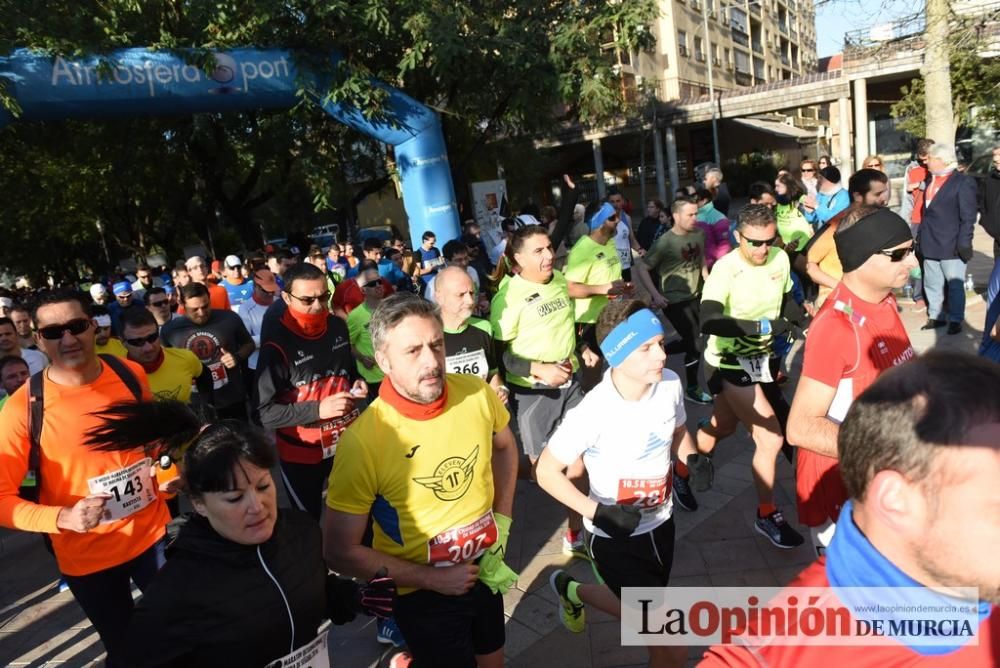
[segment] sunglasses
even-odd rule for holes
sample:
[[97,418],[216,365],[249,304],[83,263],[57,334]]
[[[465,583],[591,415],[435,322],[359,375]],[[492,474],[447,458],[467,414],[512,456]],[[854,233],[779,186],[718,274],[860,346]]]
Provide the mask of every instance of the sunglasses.
[[815,172],[815,169],[808,168],[804,168],[800,170],[804,173],[808,172],[811,173]]
[[744,239],[751,247],[758,248],[762,246],[773,246],[779,237],[775,236],[768,239],[759,240],[757,239],[751,239],[744,237]]
[[290,296],[299,301],[306,306],[310,306],[318,300],[326,303],[330,298],[331,294],[328,290],[317,296],[302,296],[304,297],[297,296],[290,292],[286,293]]
[[87,318],[77,318],[62,324],[50,325],[39,328],[36,330],[41,337],[47,340],[58,340],[62,338],[67,330],[72,336],[77,336],[84,333],[90,328],[92,321]]
[[372,289],[377,287],[381,287],[382,284],[380,279],[376,279],[363,284],[360,286],[365,289]]
[[866,168],[877,168],[882,167],[882,163],[878,162],[873,162],[875,163],[869,163]]
[[902,261],[914,252],[914,248],[912,245],[904,248],[899,248],[891,250],[882,250],[878,251],[878,254],[888,257],[892,263],[897,263]]
[[129,338],[124,339],[124,342],[129,345],[135,347],[140,347],[148,343],[153,343],[157,341],[159,337],[159,332],[154,332],[145,337]]
[[155,302],[151,301],[147,303],[147,306],[156,308],[168,306],[169,304],[169,298],[164,300],[157,301]]

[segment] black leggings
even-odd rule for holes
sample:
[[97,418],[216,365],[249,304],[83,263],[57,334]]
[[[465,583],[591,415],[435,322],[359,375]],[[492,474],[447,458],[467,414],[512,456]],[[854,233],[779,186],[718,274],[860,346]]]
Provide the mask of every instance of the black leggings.
[[698,372],[700,356],[700,301],[695,298],[687,300],[669,303],[664,309],[664,314],[681,338],[667,344],[666,351],[668,355],[680,353],[684,353],[684,359],[687,387],[698,387]]
[[288,495],[293,507],[306,511],[320,522],[324,502],[323,493],[326,482],[332,468],[333,457],[314,464],[304,464],[281,461],[280,466],[282,478]]

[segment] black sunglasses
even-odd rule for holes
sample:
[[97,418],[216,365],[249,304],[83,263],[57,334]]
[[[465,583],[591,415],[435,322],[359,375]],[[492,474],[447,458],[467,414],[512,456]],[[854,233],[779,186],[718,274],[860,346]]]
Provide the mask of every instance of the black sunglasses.
[[39,328],[36,330],[41,337],[47,340],[58,340],[62,338],[64,333],[68,331],[71,335],[76,336],[85,332],[90,328],[92,321],[87,318],[74,319],[62,324],[50,325]]
[[300,302],[306,306],[311,306],[315,301],[319,300],[325,303],[329,301],[331,294],[328,290],[318,296],[307,296],[301,297],[295,295],[289,291],[287,294]]
[[362,288],[369,289],[380,287],[382,284],[380,279],[377,279],[370,281],[361,285]]
[[808,172],[815,172],[815,169],[807,168],[800,169],[803,173]]
[[159,333],[155,331],[146,337],[130,338],[124,339],[124,342],[129,345],[135,347],[140,347],[148,343],[153,343],[157,341],[159,337]]
[[169,303],[169,299],[164,299],[166,300],[162,300],[154,302],[153,301],[147,302],[147,306],[157,308],[167,306]]
[[757,239],[751,239],[744,237],[745,241],[751,246],[757,248],[764,246],[773,246],[779,237],[775,236],[768,239],[759,240]]
[[892,263],[896,263],[902,261],[914,252],[914,248],[912,245],[907,247],[890,250],[882,250],[878,251],[878,254],[888,257]]

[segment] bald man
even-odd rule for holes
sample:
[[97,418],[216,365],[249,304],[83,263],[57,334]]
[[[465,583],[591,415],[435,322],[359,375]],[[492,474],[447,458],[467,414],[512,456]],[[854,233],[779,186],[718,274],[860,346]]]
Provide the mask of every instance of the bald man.
[[489,321],[471,316],[477,304],[477,289],[471,278],[461,266],[448,266],[438,271],[433,284],[435,300],[439,307],[443,321],[447,372],[454,373],[477,375],[489,383],[502,401],[506,404],[509,392],[498,372],[497,358],[492,329]]

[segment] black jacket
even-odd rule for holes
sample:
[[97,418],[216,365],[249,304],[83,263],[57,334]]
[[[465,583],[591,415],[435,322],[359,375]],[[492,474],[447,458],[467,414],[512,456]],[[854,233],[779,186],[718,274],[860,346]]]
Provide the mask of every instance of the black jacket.
[[941,186],[929,205],[926,200],[926,190],[921,224],[918,228],[918,245],[925,259],[944,260],[958,258],[960,249],[972,250],[977,198],[976,185],[972,177],[955,170]]
[[138,603],[127,631],[126,662],[136,666],[263,666],[292,652],[292,643],[289,607],[295,624],[295,649],[313,641],[322,622],[329,617],[337,624],[352,620],[355,583],[329,575],[321,554],[321,534],[318,525],[307,513],[281,508],[272,538],[258,546],[240,545],[221,537],[202,516],[190,515],[167,551],[167,562]]
[[978,180],[978,207],[981,215],[979,224],[996,240],[1000,240],[1000,173],[992,165],[988,175]]

